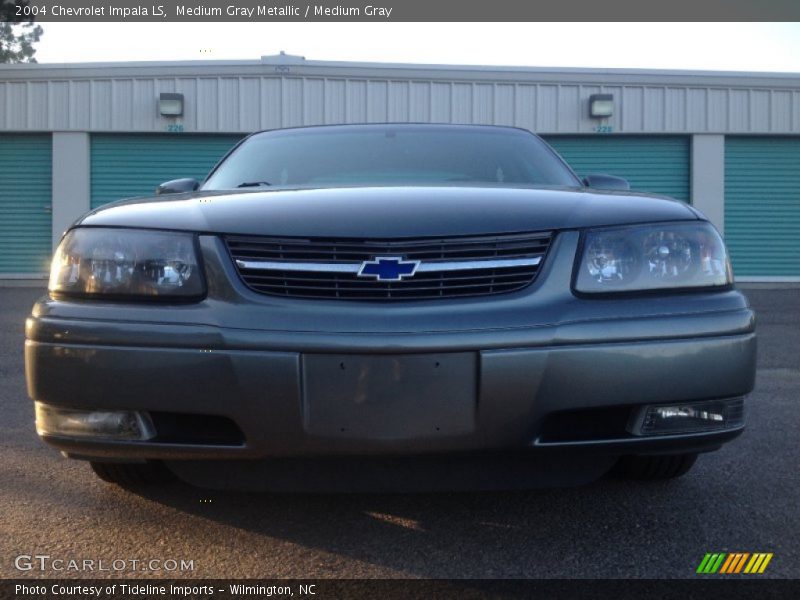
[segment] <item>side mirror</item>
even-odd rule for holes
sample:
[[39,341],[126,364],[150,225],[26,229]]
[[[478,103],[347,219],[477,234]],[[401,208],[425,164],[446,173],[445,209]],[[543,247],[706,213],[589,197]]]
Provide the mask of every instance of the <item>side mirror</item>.
[[155,195],[173,194],[178,193],[191,192],[197,190],[200,184],[196,179],[190,178],[184,178],[168,181],[163,183],[158,186],[155,191]]
[[601,174],[592,174],[584,177],[582,181],[585,186],[590,188],[604,190],[615,190],[626,191],[630,190],[630,184],[626,179],[609,175]]

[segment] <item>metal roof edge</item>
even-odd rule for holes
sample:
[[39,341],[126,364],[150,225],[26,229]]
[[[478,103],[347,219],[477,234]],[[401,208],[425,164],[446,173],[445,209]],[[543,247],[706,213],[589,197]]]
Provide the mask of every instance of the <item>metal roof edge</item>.
[[223,76],[242,68],[244,76],[259,73],[323,74],[328,73],[332,76],[351,74],[355,76],[390,76],[388,72],[395,73],[397,77],[444,78],[449,74],[454,78],[465,78],[470,75],[482,79],[524,79],[544,76],[556,80],[566,79],[578,81],[584,78],[591,81],[605,79],[629,82],[640,80],[646,83],[663,82],[688,85],[719,84],[723,81],[738,82],[733,85],[765,84],[772,82],[784,82],[792,87],[800,85],[800,72],[718,71],[663,69],[512,66],[373,62],[328,61],[320,60],[276,60],[275,55],[255,60],[216,60],[47,63],[0,64],[0,78],[26,79],[85,77],[181,76],[214,75]]

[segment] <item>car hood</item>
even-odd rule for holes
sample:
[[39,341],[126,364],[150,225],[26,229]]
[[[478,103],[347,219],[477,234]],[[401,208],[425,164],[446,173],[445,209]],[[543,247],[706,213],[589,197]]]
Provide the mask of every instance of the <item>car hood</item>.
[[151,228],[213,233],[317,237],[388,238],[463,235],[568,229],[664,221],[698,219],[697,215],[683,203],[670,199],[640,194],[563,189],[475,187],[449,187],[372,187],[226,192],[206,192],[124,200],[96,209],[80,219],[77,225]]

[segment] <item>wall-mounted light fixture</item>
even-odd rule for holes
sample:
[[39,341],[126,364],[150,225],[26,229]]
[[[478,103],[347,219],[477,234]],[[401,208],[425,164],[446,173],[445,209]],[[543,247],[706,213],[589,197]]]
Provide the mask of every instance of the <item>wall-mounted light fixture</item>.
[[612,94],[592,94],[589,98],[589,107],[590,117],[595,118],[606,118],[612,116],[614,107],[613,96]]
[[182,116],[184,108],[184,95],[179,93],[160,93],[158,103],[159,113],[163,116],[173,117]]

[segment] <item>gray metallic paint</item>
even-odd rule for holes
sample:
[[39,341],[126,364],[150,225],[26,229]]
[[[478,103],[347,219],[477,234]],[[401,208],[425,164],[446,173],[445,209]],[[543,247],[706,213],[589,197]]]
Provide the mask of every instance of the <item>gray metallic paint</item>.
[[244,235],[357,238],[369,239],[469,235],[568,229],[678,220],[696,220],[696,214],[681,201],[635,193],[590,191],[585,189],[559,188],[551,189],[476,185],[467,187],[438,186],[420,187],[362,187],[319,189],[238,190],[229,192],[209,191],[120,201],[96,209],[77,221],[75,225],[147,228]]
[[[36,400],[65,407],[150,410],[228,416],[238,424],[246,437],[243,446],[93,441],[46,436],[44,440],[72,456],[132,460],[163,458],[186,480],[211,487],[294,488],[294,468],[316,476],[323,489],[342,484],[353,490],[344,459],[353,459],[383,485],[391,487],[381,473],[419,473],[418,456],[435,465],[427,487],[444,485],[477,455],[481,483],[492,475],[526,481],[584,482],[606,471],[618,454],[707,451],[740,434],[741,428],[703,434],[550,442],[540,439],[542,422],[553,411],[743,396],[753,388],[755,373],[755,318],[744,297],[733,288],[606,298],[577,297],[570,286],[582,228],[644,223],[704,220],[703,214],[677,201],[640,194],[569,189],[433,186],[203,192],[117,202],[88,213],[74,226],[148,228],[196,232],[207,283],[207,294],[201,301],[181,304],[40,298],[26,324],[26,370],[29,393]],[[220,234],[370,239],[510,233],[555,230],[556,234],[534,282],[523,290],[494,296],[392,303],[294,299],[259,294],[244,286]],[[318,404],[322,383],[308,380],[309,374],[342,363],[386,373],[386,361],[413,374],[400,382],[400,395],[429,394],[404,407],[411,429],[388,426],[381,405],[332,407]],[[461,391],[434,411],[429,408],[441,399],[443,379],[424,392],[424,373],[437,358],[451,370],[450,382]],[[348,376],[328,378],[343,399],[352,381]]]
[[[743,395],[752,390],[755,370],[755,319],[743,296],[734,290],[597,300],[577,298],[570,291],[570,279],[579,233],[566,231],[556,238],[535,284],[521,291],[492,297],[390,304],[286,299],[255,294],[239,281],[223,243],[215,236],[201,236],[201,246],[209,280],[209,295],[197,304],[172,306],[69,301],[41,298],[27,324],[26,361],[30,396],[48,403],[79,408],[132,408],[229,416],[242,427],[247,441],[243,448],[70,441],[49,437],[48,442],[71,453],[109,456],[194,458],[428,454],[538,447],[537,428],[548,412],[570,408],[692,400]],[[370,439],[335,434],[319,435],[307,429],[301,380],[303,354],[420,356],[444,352],[476,353],[480,361],[474,429],[448,436],[435,431],[401,440]],[[647,452],[680,446],[712,449],[735,432],[673,438],[627,440],[593,445],[619,454],[621,447],[634,445]]]

